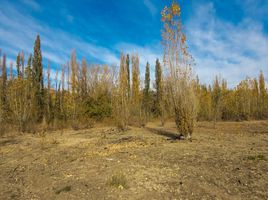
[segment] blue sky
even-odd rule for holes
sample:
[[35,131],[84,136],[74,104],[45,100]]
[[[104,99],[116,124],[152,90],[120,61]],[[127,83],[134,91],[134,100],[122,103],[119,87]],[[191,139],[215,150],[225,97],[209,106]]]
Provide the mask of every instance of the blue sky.
[[[110,65],[119,65],[120,52],[131,53],[139,53],[142,73],[147,60],[151,65],[152,75],[156,58],[162,59],[160,13],[165,4],[169,4],[170,0],[85,0],[75,1],[67,0],[63,1],[35,0],[0,0],[0,48],[7,54],[9,61],[14,60],[16,55],[19,51],[24,50],[26,56],[33,51],[33,45],[36,35],[40,33],[44,60],[43,64],[46,66],[49,60],[55,72],[56,68],[68,61],[72,50],[76,49],[79,59],[86,58],[88,63],[106,63]],[[220,75],[228,80],[230,86],[234,86],[240,80],[247,76],[256,77],[261,69],[268,78],[268,0],[181,0],[182,12],[182,17],[188,39],[189,50],[196,60],[195,72],[199,75],[201,81],[209,84],[215,75]]]

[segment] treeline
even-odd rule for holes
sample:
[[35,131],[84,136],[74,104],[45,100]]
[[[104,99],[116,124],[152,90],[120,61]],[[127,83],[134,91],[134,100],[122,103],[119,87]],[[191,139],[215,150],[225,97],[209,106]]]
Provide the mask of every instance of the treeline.
[[[89,127],[95,122],[107,119],[115,123],[121,129],[126,129],[127,125],[143,126],[153,118],[160,118],[163,125],[166,119],[182,115],[176,112],[182,112],[185,108],[184,104],[175,104],[179,107],[174,109],[171,105],[171,101],[176,98],[176,102],[182,102],[183,96],[178,99],[179,91],[175,87],[175,97],[170,85],[186,83],[173,79],[164,77],[160,62],[156,59],[154,81],[151,81],[150,66],[148,62],[146,66],[144,85],[140,77],[140,65],[138,55],[121,55],[120,65],[119,69],[105,65],[88,65],[84,58],[80,64],[76,57],[75,50],[71,55],[70,61],[52,76],[49,63],[45,71],[43,67],[40,37],[37,36],[34,46],[34,53],[30,54],[26,63],[23,51],[19,53],[16,60],[16,67],[14,71],[12,63],[7,70],[6,55],[0,56],[0,128],[2,133],[15,128],[22,132],[32,131],[42,127],[46,129],[56,129],[70,126],[76,129]],[[191,81],[189,88],[194,88],[194,96],[197,103],[197,120],[235,120],[268,119],[268,94],[263,73],[261,72],[258,79],[252,79],[248,78],[240,82],[238,86],[233,89],[227,88],[227,81],[216,77],[212,85],[206,85],[200,84],[198,78]],[[186,97],[185,106],[188,101]],[[180,123],[184,120],[178,119]]]
[[[46,129],[55,129],[67,127],[71,127],[75,129],[91,127],[96,121],[101,121],[106,119],[115,123],[122,129],[127,125],[135,125],[142,126],[150,117],[159,115],[158,103],[159,99],[157,96],[158,92],[154,92],[150,87],[150,67],[147,63],[146,70],[145,90],[141,89],[139,58],[137,55],[122,55],[121,60],[120,69],[106,65],[88,65],[84,58],[81,63],[78,62],[75,51],[72,52],[70,60],[67,64],[61,66],[61,69],[52,75],[50,65],[43,68],[40,37],[37,36],[34,46],[34,53],[29,55],[26,63],[23,51],[18,53],[16,61],[16,69],[13,69],[13,62],[7,70],[6,55],[0,56],[0,125],[1,133],[15,128],[21,132],[34,131],[41,128]],[[125,111],[124,125],[119,121]],[[160,63],[157,59],[157,67],[160,71]],[[123,103],[126,109],[121,111]],[[121,93],[125,93],[124,98]],[[160,76],[161,72],[156,75]]]
[[248,77],[240,82],[234,89],[227,88],[227,81],[218,77],[215,78],[212,85],[200,85],[197,77],[195,91],[196,89],[196,94],[199,100],[199,105],[198,120],[233,120],[237,121],[244,120],[262,120],[268,118],[268,92],[265,83],[265,78],[263,72],[261,71],[258,78],[252,79]]

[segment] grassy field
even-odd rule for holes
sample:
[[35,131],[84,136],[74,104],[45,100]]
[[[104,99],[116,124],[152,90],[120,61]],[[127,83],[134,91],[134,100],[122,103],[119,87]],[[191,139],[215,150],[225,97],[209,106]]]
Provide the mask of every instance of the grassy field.
[[0,199],[146,199],[268,199],[268,121],[261,121],[257,122],[230,122],[218,123],[215,130],[213,124],[207,122],[199,123],[191,141],[182,141],[176,140],[174,123],[167,123],[164,128],[159,127],[159,122],[149,123],[146,128],[139,128],[131,127],[127,132],[119,132],[114,128],[99,125],[91,129],[74,131],[68,130],[49,133],[42,135],[13,135],[2,137],[0,141]]

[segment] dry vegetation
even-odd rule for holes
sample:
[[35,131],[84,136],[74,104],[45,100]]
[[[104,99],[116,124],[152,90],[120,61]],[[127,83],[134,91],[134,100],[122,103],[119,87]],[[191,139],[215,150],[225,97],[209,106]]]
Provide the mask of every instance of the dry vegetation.
[[173,0],[171,6],[162,10],[164,55],[163,63],[157,59],[155,65],[155,81],[151,84],[150,65],[146,65],[144,85],[141,80],[139,56],[121,54],[120,64],[118,68],[105,65],[88,65],[84,58],[80,63],[77,59],[75,50],[71,53],[70,61],[52,76],[49,62],[45,71],[43,67],[40,35],[36,38],[33,56],[29,55],[28,61],[26,66],[23,52],[18,53],[15,74],[12,62],[8,72],[5,54],[0,57],[0,199],[268,199],[268,120],[268,91],[265,84],[264,75],[261,71],[258,79],[247,78],[232,89],[227,86],[227,81],[217,76],[212,85],[200,84],[198,77],[194,78],[192,67],[195,62],[188,52],[186,38],[182,27],[180,6]]
[[118,132],[116,128],[99,125],[92,129],[76,131],[65,130],[63,134],[58,131],[39,136],[29,134],[25,135],[6,136],[0,139],[1,149],[0,176],[1,180],[0,187],[0,199],[268,199],[267,189],[268,185],[268,121],[254,122],[219,122],[214,130],[214,123],[206,122],[198,123],[196,134],[192,137],[192,142],[176,140],[176,125],[172,122],[167,122],[163,129],[160,122],[150,122],[146,128],[139,128],[131,127],[127,132]]

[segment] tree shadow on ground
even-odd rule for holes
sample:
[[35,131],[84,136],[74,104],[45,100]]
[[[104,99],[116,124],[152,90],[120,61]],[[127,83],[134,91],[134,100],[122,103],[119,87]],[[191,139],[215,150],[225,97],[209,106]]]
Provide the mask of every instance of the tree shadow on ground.
[[152,128],[146,127],[146,129],[155,134],[167,137],[169,141],[170,140],[184,140],[184,137],[181,135],[177,133],[165,130],[161,128]]

